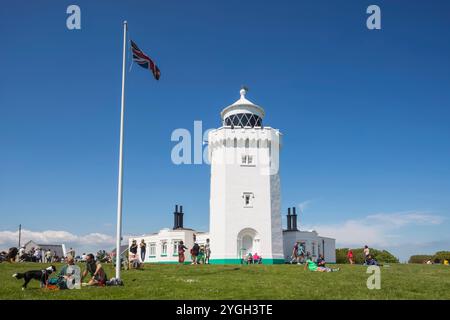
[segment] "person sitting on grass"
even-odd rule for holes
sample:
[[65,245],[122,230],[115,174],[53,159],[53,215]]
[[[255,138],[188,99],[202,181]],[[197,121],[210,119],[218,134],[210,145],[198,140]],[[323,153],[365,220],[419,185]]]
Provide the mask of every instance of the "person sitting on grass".
[[255,254],[253,256],[253,263],[256,264],[261,264],[262,262],[262,257],[260,256],[255,252]]
[[381,266],[377,261],[376,259],[375,259],[369,254],[366,259],[366,265],[370,265]]
[[253,257],[251,253],[248,253],[246,257],[246,263],[248,264],[252,264],[253,262]]
[[92,255],[91,253],[87,255],[86,262],[86,268],[83,273],[82,276],[82,280],[86,277],[88,273],[90,274],[91,278],[88,283],[82,285],[95,286],[104,286],[107,280],[107,276],[100,262],[98,261],[96,262],[93,253]]
[[73,278],[73,274],[69,274],[68,272],[68,268],[75,265],[75,263],[74,258],[70,255],[68,255],[66,259],[67,264],[62,267],[59,273],[56,278],[52,278],[48,280],[48,288],[50,289],[54,289],[56,288],[61,290],[68,289],[67,283],[69,279],[72,280],[72,283],[75,284],[75,279]]
[[319,267],[326,267],[325,265],[326,263],[324,258],[322,254],[320,254],[316,262]]
[[139,269],[141,266],[142,265],[137,254],[130,253],[129,256],[130,268],[135,269]]
[[309,260],[308,258],[304,267],[304,269],[305,271],[307,267],[310,271],[327,272],[335,272],[340,270],[339,268],[335,269],[333,269],[326,267],[321,267],[319,266],[309,258]]

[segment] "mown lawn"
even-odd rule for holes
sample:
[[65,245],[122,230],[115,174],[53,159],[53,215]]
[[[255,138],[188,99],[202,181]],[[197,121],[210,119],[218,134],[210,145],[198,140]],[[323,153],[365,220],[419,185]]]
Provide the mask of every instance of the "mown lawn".
[[[67,290],[51,291],[39,288],[38,282],[33,280],[26,291],[21,290],[22,281],[12,278],[13,273],[34,269],[38,269],[48,265],[29,263],[14,264],[0,263],[0,299],[196,299],[349,299],[450,299],[450,267],[441,265],[392,265],[388,267],[381,267],[381,290],[369,290],[366,285],[367,279],[370,275],[366,273],[367,268],[359,265],[346,265],[332,266],[341,268],[341,272],[324,273],[304,271],[302,265],[229,265],[225,266],[213,265],[146,265],[144,270],[131,270],[122,272],[122,277],[125,283],[125,287],[83,287],[79,290]],[[106,268],[109,278],[114,275],[113,267],[107,264]],[[58,271],[62,264],[57,264]]]

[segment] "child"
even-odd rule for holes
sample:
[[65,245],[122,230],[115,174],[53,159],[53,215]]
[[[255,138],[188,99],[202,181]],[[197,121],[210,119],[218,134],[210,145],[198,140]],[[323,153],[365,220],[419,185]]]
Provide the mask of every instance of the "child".
[[200,245],[200,249],[197,257],[197,263],[200,264],[200,263],[203,264],[205,263],[205,250],[203,244],[201,247]]

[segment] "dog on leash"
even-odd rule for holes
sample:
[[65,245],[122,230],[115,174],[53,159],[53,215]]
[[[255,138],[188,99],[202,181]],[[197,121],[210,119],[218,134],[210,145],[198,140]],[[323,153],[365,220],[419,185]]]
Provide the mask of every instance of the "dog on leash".
[[13,274],[13,277],[17,279],[24,279],[24,283],[22,286],[22,290],[25,290],[29,282],[33,279],[40,281],[40,287],[42,288],[47,286],[48,281],[49,277],[52,273],[56,272],[56,267],[52,265],[48,267],[48,268],[40,270],[33,270],[27,271],[23,273],[17,273]]

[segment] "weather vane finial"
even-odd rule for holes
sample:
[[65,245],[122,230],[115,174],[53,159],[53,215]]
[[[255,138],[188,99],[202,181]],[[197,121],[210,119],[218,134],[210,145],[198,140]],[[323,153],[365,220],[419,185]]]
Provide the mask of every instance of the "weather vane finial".
[[242,84],[240,92],[241,97],[244,97],[245,95],[248,91],[248,86],[247,88],[244,84],[243,86]]

